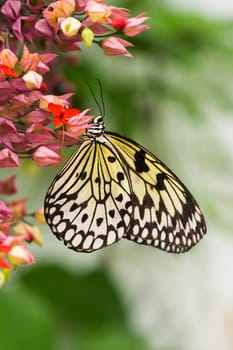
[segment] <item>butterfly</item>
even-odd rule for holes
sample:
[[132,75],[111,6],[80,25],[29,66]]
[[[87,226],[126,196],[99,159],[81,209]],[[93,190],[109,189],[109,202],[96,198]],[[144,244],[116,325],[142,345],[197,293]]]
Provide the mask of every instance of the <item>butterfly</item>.
[[173,172],[148,150],[132,140],[113,132],[105,131],[103,117],[99,116],[94,119],[93,124],[86,132],[86,138],[78,149],[71,157],[57,175],[48,190],[45,198],[44,207],[45,218],[52,231],[67,247],[79,252],[92,252],[112,244],[123,238],[142,244],[158,248],[167,252],[180,253],[190,250],[206,234],[206,227],[205,220],[196,201],[184,185]]

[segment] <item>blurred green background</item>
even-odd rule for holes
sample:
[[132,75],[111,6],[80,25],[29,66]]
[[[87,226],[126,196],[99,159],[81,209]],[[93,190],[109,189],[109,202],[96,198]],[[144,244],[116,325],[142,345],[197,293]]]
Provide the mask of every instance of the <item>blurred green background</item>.
[[[78,57],[80,64],[75,68],[67,64],[66,57],[60,64],[61,72],[78,88],[74,104],[81,109],[91,105],[93,114],[99,113],[86,85],[88,81],[98,93],[97,79],[100,78],[103,86],[106,109],[106,127],[135,139],[148,148],[173,169],[185,183],[197,199],[206,217],[209,233],[200,244],[187,254],[175,256],[147,247],[124,241],[96,253],[86,255],[68,250],[53,236],[47,227],[43,227],[45,247],[32,250],[38,262],[33,266],[17,269],[9,282],[0,292],[0,349],[9,350],[21,349],[28,350],[197,350],[233,350],[233,249],[232,228],[233,186],[232,182],[233,158],[233,117],[232,81],[233,71],[233,21],[229,18],[219,18],[206,11],[205,14],[182,8],[182,0],[179,7],[148,0],[143,2],[121,1],[120,6],[128,8],[135,14],[142,11],[150,17],[150,30],[133,39],[135,46],[132,59],[121,57],[106,57],[99,48],[84,49]],[[30,196],[30,209],[42,206],[44,194],[58,169],[37,169],[29,162],[25,162],[18,174],[19,197]],[[67,150],[65,158],[74,150]]]

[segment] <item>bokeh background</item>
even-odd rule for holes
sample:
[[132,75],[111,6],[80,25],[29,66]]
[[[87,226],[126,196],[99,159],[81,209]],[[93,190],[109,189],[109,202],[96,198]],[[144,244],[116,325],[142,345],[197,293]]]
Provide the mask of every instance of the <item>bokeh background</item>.
[[[86,255],[68,250],[54,237],[47,227],[43,227],[44,237],[44,246],[33,251],[37,261],[36,265],[18,269],[0,293],[0,348],[6,350],[24,349],[65,350],[233,350],[233,177],[233,102],[232,89],[233,67],[233,4],[231,0],[214,1],[208,0],[172,0],[135,2],[123,0],[117,4],[132,10],[133,14],[144,11],[150,18],[151,29],[134,40],[133,59],[121,57],[106,57],[98,48],[84,49],[78,57],[79,64],[76,68],[66,62],[66,56],[58,68],[77,89],[75,104],[78,108],[93,107],[93,113],[99,113],[86,84],[86,80],[97,90],[97,78],[101,79],[104,91],[107,129],[116,131],[133,138],[147,147],[174,170],[190,189],[198,201],[206,217],[209,233],[200,244],[189,253],[176,256],[147,247],[124,241],[98,252]],[[34,209],[42,206],[44,194],[58,169],[37,169],[30,161],[25,161],[18,174],[19,196],[30,197],[30,207]],[[73,151],[67,150],[64,159]]]

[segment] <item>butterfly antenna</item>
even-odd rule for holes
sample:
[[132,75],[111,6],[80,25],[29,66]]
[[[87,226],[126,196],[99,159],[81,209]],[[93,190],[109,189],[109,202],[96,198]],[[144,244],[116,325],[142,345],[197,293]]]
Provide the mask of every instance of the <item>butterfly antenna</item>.
[[100,104],[97,98],[96,97],[94,92],[90,84],[87,82],[87,84],[89,88],[93,98],[95,101],[98,107],[100,114],[102,115],[103,112]]
[[102,108],[102,115],[104,119],[105,116],[105,107],[103,93],[103,87],[101,83],[100,79],[98,79],[99,89],[100,87],[100,93]]
[[90,90],[91,94],[97,105],[101,116],[104,117],[105,115],[105,108],[103,96],[103,90],[102,85],[100,81],[100,79],[98,79],[99,89],[100,87],[100,92],[101,104],[98,100],[95,94],[93,89],[89,83],[87,81],[87,84]]

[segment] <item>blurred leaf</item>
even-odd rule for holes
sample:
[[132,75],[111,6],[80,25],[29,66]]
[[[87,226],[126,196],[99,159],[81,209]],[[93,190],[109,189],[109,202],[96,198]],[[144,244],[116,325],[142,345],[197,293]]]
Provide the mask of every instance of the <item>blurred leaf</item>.
[[117,328],[110,328],[106,327],[102,332],[91,334],[87,334],[83,343],[82,350],[140,350],[149,350],[148,346],[146,345],[144,340],[130,333]]
[[145,341],[134,334],[129,330],[124,309],[119,296],[111,281],[103,268],[87,274],[78,274],[74,275],[64,270],[57,266],[37,266],[25,274],[22,279],[24,286],[35,295],[38,295],[49,307],[50,312],[54,319],[57,326],[57,340],[59,344],[58,350],[68,349],[89,350],[119,349],[126,350],[146,350],[147,348]]
[[36,293],[43,297],[52,307],[57,319],[66,320],[76,324],[79,329],[86,328],[100,328],[106,325],[115,324],[125,324],[123,309],[119,297],[110,281],[104,271],[100,270],[91,273],[87,275],[73,275],[57,266],[46,266],[33,269],[23,277],[24,283]]
[[44,301],[32,294],[27,292],[24,288],[15,288],[10,290],[6,288],[1,289],[0,306],[1,313],[0,322],[0,348],[6,350],[14,350],[19,349],[30,350],[53,349],[55,330],[52,317]]

